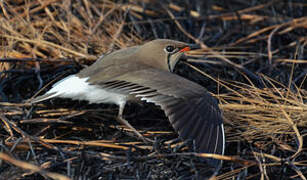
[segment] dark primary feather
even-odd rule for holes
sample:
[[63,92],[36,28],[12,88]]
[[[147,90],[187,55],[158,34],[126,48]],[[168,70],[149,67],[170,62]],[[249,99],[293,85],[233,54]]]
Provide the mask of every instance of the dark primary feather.
[[[113,91],[133,95],[140,98],[141,100],[153,103],[161,107],[165,113],[174,128],[183,139],[191,139],[195,141],[197,152],[223,154],[224,150],[224,136],[222,127],[223,119],[216,100],[203,87],[195,83],[177,75],[169,72],[145,66],[138,65],[138,70],[123,73],[107,80],[89,79],[89,82],[96,85],[99,85],[103,88],[109,89]],[[220,164],[219,160],[212,159],[209,161],[212,165],[216,166]]]

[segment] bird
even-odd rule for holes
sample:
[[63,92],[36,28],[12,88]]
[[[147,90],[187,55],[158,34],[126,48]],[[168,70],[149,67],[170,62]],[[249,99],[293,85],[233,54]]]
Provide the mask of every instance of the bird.
[[[154,104],[162,109],[167,117],[171,125],[183,140],[193,140],[194,142],[196,151],[200,153],[224,154],[225,146],[225,136],[223,122],[223,116],[216,99],[202,86],[196,83],[174,73],[175,66],[181,61],[185,61],[187,57],[185,53],[195,48],[194,45],[174,40],[166,39],[155,39],[142,45],[134,46],[114,51],[101,57],[93,64],[83,69],[78,73],[67,77],[55,83],[50,90],[43,95],[30,99],[30,103],[38,103],[53,98],[69,98],[75,100],[85,100],[91,103],[96,103],[115,104],[119,106],[118,117],[119,121],[133,130],[139,137],[145,138],[123,118],[123,114],[124,108],[127,102],[132,102],[143,101]],[[221,167],[222,160],[207,158],[209,164],[215,167]]]

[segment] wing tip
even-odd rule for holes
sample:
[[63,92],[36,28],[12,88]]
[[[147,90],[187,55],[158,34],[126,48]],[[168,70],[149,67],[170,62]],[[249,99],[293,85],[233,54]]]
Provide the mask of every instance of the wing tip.
[[[225,138],[224,127],[223,123],[216,126],[216,130],[215,143],[210,145],[206,151],[209,151],[208,153],[223,155],[224,155],[225,149]],[[216,172],[217,172],[221,169],[223,161],[219,159],[212,158],[208,158],[207,161],[210,165],[216,168]],[[211,148],[214,147],[212,152],[210,152],[209,149],[213,149]],[[222,137],[219,136],[221,135]]]

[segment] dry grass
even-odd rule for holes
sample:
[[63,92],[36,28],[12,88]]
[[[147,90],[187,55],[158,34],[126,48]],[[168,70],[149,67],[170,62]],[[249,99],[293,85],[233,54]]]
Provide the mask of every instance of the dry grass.
[[[107,0],[98,1],[82,0],[78,1],[40,0],[27,1],[17,0],[7,1],[0,1],[0,122],[0,177],[16,179],[50,178],[54,179],[83,178],[93,179],[97,178],[164,179],[193,178],[205,167],[198,157],[210,157],[226,160],[216,179],[306,179],[307,168],[306,139],[307,116],[306,65],[307,24],[306,11],[307,4],[303,1],[263,2],[252,3],[240,1],[210,2],[203,1],[177,2],[142,1],[136,0],[115,2]],[[151,106],[147,107],[133,106],[127,109],[128,118],[143,135],[157,141],[152,144],[145,144],[134,137],[130,131],[112,121],[116,112],[116,108],[102,105],[88,105],[82,102],[58,101],[38,105],[34,107],[22,102],[40,91],[44,85],[43,92],[54,81],[71,73],[75,73],[85,65],[91,64],[102,54],[117,49],[142,43],[154,38],[168,38],[201,44],[202,49],[190,52],[189,63],[179,65],[177,73],[203,85],[218,99],[225,118],[227,141],[227,150],[225,156],[192,153],[184,143],[174,141],[175,135],[159,111]]]

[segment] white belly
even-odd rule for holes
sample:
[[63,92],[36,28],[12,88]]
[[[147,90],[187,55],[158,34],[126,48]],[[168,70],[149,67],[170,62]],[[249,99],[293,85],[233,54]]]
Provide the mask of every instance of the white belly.
[[125,103],[128,97],[127,95],[108,91],[108,90],[103,89],[98,86],[92,85],[90,85],[87,81],[88,78],[80,78],[74,75],[72,75],[67,77],[53,85],[52,89],[51,89],[46,93],[56,93],[55,95],[56,97],[69,98],[76,100],[86,100],[90,102],[91,103],[104,103],[115,104],[119,105]]

